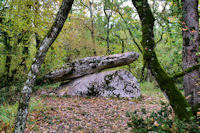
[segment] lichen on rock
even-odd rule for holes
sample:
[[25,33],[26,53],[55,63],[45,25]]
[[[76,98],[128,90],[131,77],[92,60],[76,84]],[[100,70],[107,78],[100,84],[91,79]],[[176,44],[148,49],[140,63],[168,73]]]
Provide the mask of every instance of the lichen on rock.
[[60,87],[55,91],[58,96],[101,96],[108,97],[112,96],[117,97],[138,98],[141,94],[141,91],[139,87],[139,83],[138,83],[136,78],[129,72],[124,70],[116,70],[114,71],[109,71],[88,75],[84,76],[76,79]]

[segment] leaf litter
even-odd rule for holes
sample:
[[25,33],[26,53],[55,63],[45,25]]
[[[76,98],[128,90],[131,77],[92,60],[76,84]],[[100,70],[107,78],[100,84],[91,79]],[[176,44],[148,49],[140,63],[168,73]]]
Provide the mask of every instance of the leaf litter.
[[126,112],[132,112],[139,109],[144,108],[147,110],[151,111],[160,109],[160,104],[152,97],[143,96],[142,100],[129,99],[121,98],[116,98],[94,97],[62,97],[64,98],[58,97],[42,97],[41,99],[44,107],[42,110],[38,111],[31,112],[28,117],[27,126],[25,133],[54,133],[58,132],[63,133],[124,133],[132,131],[127,125],[129,118],[126,117]]

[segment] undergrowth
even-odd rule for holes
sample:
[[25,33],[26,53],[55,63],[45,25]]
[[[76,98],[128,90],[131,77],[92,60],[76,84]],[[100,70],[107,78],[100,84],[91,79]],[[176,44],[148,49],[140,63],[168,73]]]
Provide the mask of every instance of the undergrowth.
[[[0,132],[6,131],[7,132],[11,132],[13,130],[13,126],[15,119],[15,118],[17,111],[18,106],[18,102],[14,103],[16,104],[10,105],[4,105],[0,106]],[[42,110],[43,108],[43,107],[42,103],[40,99],[35,97],[36,98],[31,98],[30,104],[29,107],[30,112]]]
[[160,110],[159,111],[150,113],[151,112],[146,111],[146,109],[142,108],[141,110],[137,110],[133,112],[128,112],[127,111],[126,116],[130,118],[128,123],[128,126],[132,128],[132,132],[135,133],[150,133],[148,132],[157,133],[199,133],[200,129],[200,120],[198,116],[194,118],[190,118],[192,119],[188,122],[185,122],[178,119],[179,118],[174,117],[174,115],[171,108],[170,108],[168,104],[163,104],[162,102],[162,106]]

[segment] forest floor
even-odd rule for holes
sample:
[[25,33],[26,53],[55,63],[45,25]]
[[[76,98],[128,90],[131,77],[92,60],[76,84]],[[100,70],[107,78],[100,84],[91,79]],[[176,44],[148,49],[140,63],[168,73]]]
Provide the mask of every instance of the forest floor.
[[130,128],[128,128],[127,123],[129,119],[126,115],[126,112],[132,112],[136,110],[144,108],[149,111],[157,110],[160,109],[160,101],[166,101],[161,92],[156,92],[156,95],[148,94],[143,94],[139,100],[118,98],[89,97],[84,98],[82,97],[66,97],[62,98],[56,97],[38,97],[40,96],[34,97],[41,100],[42,106],[40,110],[31,112],[28,117],[27,128],[25,131],[27,133],[32,132],[39,132],[44,133],[51,132],[49,133],[55,132],[62,131],[66,133],[97,133],[116,133],[118,132],[123,133],[130,132]]

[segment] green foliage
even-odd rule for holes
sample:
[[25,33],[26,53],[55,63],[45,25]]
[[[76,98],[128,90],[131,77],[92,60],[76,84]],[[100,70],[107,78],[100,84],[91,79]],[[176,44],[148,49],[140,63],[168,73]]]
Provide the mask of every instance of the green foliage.
[[[5,50],[5,40],[3,34],[0,34],[0,78],[7,74],[12,78],[13,71],[17,70],[16,74],[14,74],[14,80],[11,81],[13,85],[22,84],[24,81],[31,64],[36,51],[36,32],[39,36],[39,39],[42,39],[51,25],[57,9],[55,7],[59,6],[59,1],[49,0],[40,2],[39,0],[33,1],[27,0],[18,2],[17,0],[10,1],[6,6],[6,10],[1,13],[5,15],[4,16],[2,21],[0,30],[7,33],[11,40],[9,41],[10,49]],[[76,1],[74,5],[76,9],[81,9],[79,10],[74,10],[69,16],[70,19],[66,22],[62,31],[58,38],[54,43],[52,47],[48,52],[44,63],[41,68],[41,72],[39,76],[42,76],[50,71],[54,70],[66,63],[73,60],[89,56],[93,56],[93,48],[96,48],[97,55],[105,55],[106,51],[106,26],[107,20],[102,14],[101,8],[104,2],[94,2],[94,29],[95,43],[94,45],[90,34],[91,26],[90,18],[88,14],[89,9],[79,2],[81,1]],[[165,64],[165,69],[171,73],[180,72],[181,68],[180,66],[181,58],[181,34],[180,26],[177,22],[176,14],[174,14],[167,8],[165,9],[164,14],[157,10],[160,2],[154,1],[153,7],[155,16],[159,24],[156,26],[155,35],[156,40],[159,40],[162,32],[163,32],[163,38],[157,47],[156,52],[161,60],[161,64]],[[137,43],[140,45],[141,37],[141,27],[140,22],[137,18],[137,14],[130,5],[122,4],[128,0],[117,1],[119,0],[114,0],[113,3],[107,1],[107,8],[112,9],[113,14],[109,22],[114,25],[110,33],[110,46],[111,54],[121,53],[122,49],[122,41],[115,35],[118,35],[124,42],[125,47],[124,52],[134,51],[139,52],[132,39],[127,28],[129,27]],[[142,54],[138,61],[130,65],[130,67],[133,73],[137,78],[141,78],[141,69],[143,65]],[[10,66],[9,73],[6,69],[6,59],[9,55],[12,59],[9,63]],[[25,47],[29,47],[26,53],[22,52]],[[123,19],[119,16],[118,10],[122,13]],[[1,78],[0,81],[5,82],[6,78]],[[3,9],[4,1],[0,2]],[[18,44],[17,41],[22,37],[23,38]],[[82,1],[87,5],[89,1]],[[166,6],[170,6],[169,2]],[[25,58],[25,62],[21,61]],[[125,25],[124,19],[127,23]],[[167,54],[171,56],[164,56]]]
[[[15,116],[17,112],[18,107],[18,103],[17,101],[14,105],[10,105],[6,104],[7,105],[1,105],[0,108],[0,131],[5,131],[5,130],[9,132],[13,129],[14,119],[15,121]],[[30,104],[29,108],[30,112],[37,111],[39,111],[43,109],[44,108],[42,104],[41,100],[35,97],[36,98],[31,98]]]
[[[36,51],[36,32],[38,35],[41,41],[52,23],[61,0],[47,0],[43,1],[37,0],[32,1],[28,0],[21,1],[17,0],[7,1],[8,2],[5,6],[5,0],[1,0],[0,3],[0,89],[2,84],[7,85],[0,90],[0,104],[4,101],[16,101],[15,97],[22,87]],[[101,55],[105,55],[106,51],[106,28],[107,20],[102,11],[103,1],[100,2],[94,1],[94,6],[93,10],[95,44],[94,44],[90,34],[91,30],[91,23],[88,8],[82,4],[78,1],[75,1],[73,12],[69,16],[69,18],[66,22],[60,35],[48,52],[38,78],[42,77],[47,73],[61,67],[64,64],[70,61],[90,56],[93,56],[93,48],[95,48],[98,56]],[[167,2],[165,6],[170,8],[164,8],[165,2],[156,1],[152,1],[150,5],[156,19],[156,23],[154,27],[155,36],[155,40],[158,40],[162,37],[161,41],[156,44],[156,53],[160,62],[164,67],[165,70],[170,74],[181,71],[181,60],[182,62],[181,50],[182,38],[180,22],[178,21],[180,16],[176,3]],[[110,46],[111,54],[122,53],[122,39],[124,42],[124,52],[134,51],[140,53],[135,45],[128,29],[129,27],[134,38],[139,45],[142,37],[140,20],[139,21],[137,12],[129,5],[123,4],[129,0],[113,0],[113,3],[106,1],[107,8],[112,9],[113,13],[109,23],[114,25],[110,33]],[[143,66],[143,58],[141,53],[140,58],[129,66],[118,67],[114,69],[123,69],[130,70],[138,79],[141,78],[141,70]],[[157,89],[156,83],[143,82],[141,86],[143,92],[146,92],[150,95],[159,95],[163,97],[160,90]],[[5,39],[6,34],[8,36],[8,44],[5,43],[6,39]],[[162,4],[164,10],[160,12],[161,2]],[[89,0],[82,0],[87,5]],[[122,13],[123,19],[119,15],[118,11]],[[10,79],[11,85],[6,83]],[[11,60],[7,60],[9,56]],[[145,69],[145,75],[147,72]]]
[[169,133],[173,132],[174,133],[179,133],[188,132],[195,133],[199,133],[200,128],[199,126],[200,122],[198,119],[190,118],[192,119],[188,122],[184,122],[180,120],[173,116],[172,110],[170,106],[164,103],[162,103],[162,106],[160,110],[155,112],[154,111],[151,113],[145,110],[144,108],[140,110],[136,110],[135,112],[128,112],[127,111],[126,116],[130,118],[129,122],[127,123],[129,127],[133,128],[132,129],[132,132],[137,133],[146,133],[150,132]]
[[0,106],[4,104],[3,103],[7,102],[8,103],[14,103],[12,102],[16,101],[15,93],[16,95],[15,90],[16,88],[13,86],[11,86],[9,90],[7,87],[5,87],[0,89]]
[[157,87],[155,82],[143,82],[139,84],[141,85],[140,86],[141,90],[146,91],[147,90],[151,90],[155,89],[155,90],[159,88]]

